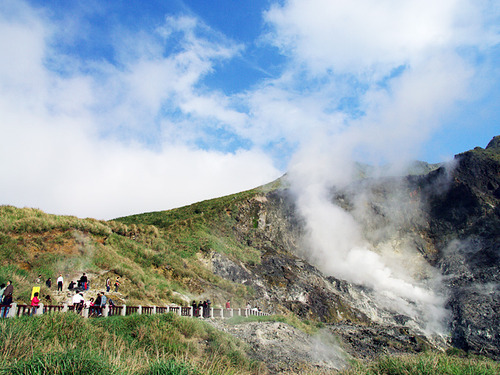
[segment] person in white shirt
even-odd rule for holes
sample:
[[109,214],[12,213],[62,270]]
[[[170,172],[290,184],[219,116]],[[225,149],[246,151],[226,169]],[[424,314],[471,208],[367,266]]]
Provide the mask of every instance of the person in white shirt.
[[61,273],[57,279],[57,291],[62,291],[63,289],[63,278]]
[[83,294],[79,293],[77,293],[73,296],[72,303],[73,301],[74,311],[80,313],[83,307],[84,297],[83,299]]

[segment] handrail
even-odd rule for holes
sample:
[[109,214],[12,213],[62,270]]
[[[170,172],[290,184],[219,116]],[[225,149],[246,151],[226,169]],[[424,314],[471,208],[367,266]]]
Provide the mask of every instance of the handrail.
[[[87,318],[92,317],[119,315],[123,316],[135,314],[153,315],[158,314],[173,313],[180,316],[206,318],[230,318],[236,316],[241,316],[245,317],[252,316],[266,316],[271,315],[254,309],[212,308],[204,311],[202,306],[198,308],[181,306],[132,306],[124,305],[118,306],[114,305],[98,306],[88,306],[75,310],[74,305],[62,304],[64,305],[46,305],[40,303],[35,315],[57,312],[70,312],[80,314]],[[12,303],[9,311],[7,317],[17,317],[31,314],[32,309],[30,305]]]

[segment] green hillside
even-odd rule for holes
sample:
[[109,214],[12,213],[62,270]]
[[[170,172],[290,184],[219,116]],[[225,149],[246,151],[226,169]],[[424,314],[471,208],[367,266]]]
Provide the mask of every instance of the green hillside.
[[50,296],[52,301],[62,299],[55,291],[55,280],[61,272],[67,282],[77,280],[84,271],[90,276],[91,291],[103,290],[107,276],[112,280],[119,276],[122,282],[119,292],[114,295],[115,300],[132,304],[171,303],[186,304],[188,299],[197,298],[206,292],[216,290],[217,296],[209,295],[216,304],[228,298],[242,302],[252,295],[252,290],[216,276],[203,265],[200,255],[209,250],[223,253],[232,258],[247,262],[257,263],[261,260],[259,251],[236,240],[231,230],[235,219],[228,213],[239,209],[239,204],[259,193],[257,189],[221,198],[209,200],[173,210],[149,213],[105,221],[47,214],[37,209],[0,206],[0,284],[12,279],[15,289],[14,299],[27,304],[34,280],[41,274],[44,281],[50,276],[54,282],[50,290],[42,283],[42,296]]

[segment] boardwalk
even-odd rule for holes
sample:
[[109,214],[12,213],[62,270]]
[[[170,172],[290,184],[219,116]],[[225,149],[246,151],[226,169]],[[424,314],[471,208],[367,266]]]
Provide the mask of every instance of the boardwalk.
[[[150,315],[159,314],[173,313],[180,316],[191,317],[210,318],[230,318],[236,316],[241,316],[245,317],[252,316],[264,316],[268,314],[252,309],[241,309],[211,308],[204,312],[202,306],[195,311],[193,307],[171,306],[112,306],[106,305],[104,308],[94,307],[83,308],[80,314],[86,318],[91,317],[103,316],[105,317],[114,315],[123,316],[138,314]],[[58,312],[74,312],[74,305],[44,305],[41,302],[37,310],[36,315],[40,315],[45,313]],[[26,315],[30,315],[31,310],[31,306],[27,305],[12,303],[7,317],[12,318]]]

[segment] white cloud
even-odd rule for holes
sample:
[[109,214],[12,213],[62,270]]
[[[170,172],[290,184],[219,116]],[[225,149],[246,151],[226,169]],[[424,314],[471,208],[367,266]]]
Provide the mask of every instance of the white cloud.
[[[11,16],[0,17],[0,46],[4,52],[0,58],[0,131],[0,174],[4,177],[0,188],[1,204],[36,207],[52,213],[108,219],[129,214],[170,208],[251,188],[270,181],[280,174],[266,155],[257,149],[242,150],[232,153],[199,150],[185,144],[191,143],[204,119],[214,118],[218,121],[241,121],[241,115],[228,107],[228,100],[218,93],[198,91],[195,86],[203,75],[210,71],[217,60],[232,57],[240,48],[227,42],[219,43],[196,37],[194,19],[167,20],[165,28],[175,26],[186,46],[175,53],[166,53],[157,35],[141,35],[141,39],[127,38],[132,54],[118,53],[122,60],[117,66],[105,61],[93,61],[82,69],[82,63],[73,57],[62,55],[53,44],[57,27],[19,1],[11,4],[9,9],[0,9]],[[183,114],[180,119],[162,120],[162,110],[166,107]],[[156,138],[153,147],[147,142],[135,141],[129,134]],[[183,133],[187,124],[192,137],[172,141],[172,136]],[[49,60],[54,67],[75,63],[61,74],[45,64]],[[143,43],[149,45],[139,52],[133,48]],[[197,121],[187,122],[191,114],[196,114]]]
[[483,16],[480,3],[462,0],[412,0],[408,1],[386,0],[381,1],[367,0],[350,1],[346,0],[312,0],[308,1],[290,0],[282,6],[273,6],[265,16],[274,29],[271,42],[293,56],[298,62],[306,64],[313,72],[320,74],[329,68],[339,73],[388,73],[391,69],[400,65],[414,62],[438,49],[448,48],[466,44],[483,44],[485,35],[491,43],[494,39],[498,44],[498,37],[482,28]]

